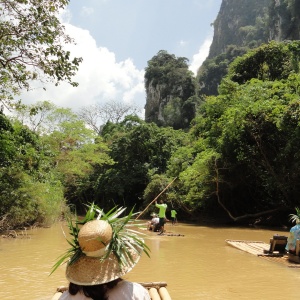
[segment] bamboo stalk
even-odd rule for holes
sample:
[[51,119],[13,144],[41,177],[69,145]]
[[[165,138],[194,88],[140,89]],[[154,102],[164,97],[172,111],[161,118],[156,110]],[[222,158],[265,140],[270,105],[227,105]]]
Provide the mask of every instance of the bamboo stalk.
[[165,287],[161,287],[158,292],[159,292],[159,294],[162,300],[171,300],[171,298],[166,288]]
[[148,291],[151,298],[151,300],[161,300],[161,299],[156,288],[150,288],[149,291]]
[[166,287],[167,285],[167,283],[165,282],[139,282],[139,284],[140,284],[146,288],[154,287],[158,288],[162,287]]

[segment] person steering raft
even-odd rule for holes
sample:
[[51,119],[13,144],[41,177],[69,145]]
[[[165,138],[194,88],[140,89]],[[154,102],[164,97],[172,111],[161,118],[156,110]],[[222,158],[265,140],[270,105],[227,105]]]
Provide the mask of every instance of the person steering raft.
[[159,214],[158,212],[159,219],[160,231],[159,235],[162,235],[164,231],[164,225],[166,222],[166,213],[167,205],[161,198],[160,203],[159,205],[157,202],[158,201],[155,201],[155,205],[158,209],[159,207]]

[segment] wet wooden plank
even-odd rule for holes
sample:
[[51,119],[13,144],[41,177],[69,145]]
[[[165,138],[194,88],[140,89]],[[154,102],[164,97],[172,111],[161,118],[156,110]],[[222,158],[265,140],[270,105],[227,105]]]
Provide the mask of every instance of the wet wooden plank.
[[270,245],[261,241],[255,241],[235,240],[226,240],[227,243],[232,246],[239,249],[254,255],[262,255],[264,254],[264,250],[268,250]]
[[289,258],[287,254],[275,254],[277,253],[269,254],[263,252],[269,250],[270,246],[271,245],[261,241],[257,241],[235,240],[226,240],[226,243],[238,249],[251,254],[267,260],[270,261],[282,264],[288,267],[293,268],[300,268],[300,264],[295,263],[289,260]]

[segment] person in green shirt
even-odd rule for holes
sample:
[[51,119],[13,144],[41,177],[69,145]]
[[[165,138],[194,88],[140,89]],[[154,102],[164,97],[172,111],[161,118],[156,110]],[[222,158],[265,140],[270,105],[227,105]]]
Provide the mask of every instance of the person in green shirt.
[[171,212],[171,217],[172,225],[176,225],[175,224],[177,220],[176,216],[177,214],[177,213],[175,209],[172,209]]
[[160,204],[157,203],[157,201],[155,201],[155,206],[160,209],[159,210],[158,216],[159,218],[160,231],[159,235],[162,235],[164,231],[164,225],[166,221],[166,214],[167,204],[165,204],[163,200],[160,200]]

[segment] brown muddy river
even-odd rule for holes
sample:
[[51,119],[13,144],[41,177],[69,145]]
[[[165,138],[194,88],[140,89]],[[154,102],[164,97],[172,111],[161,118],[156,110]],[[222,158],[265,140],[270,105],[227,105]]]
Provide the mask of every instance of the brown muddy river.
[[[174,227],[167,223],[166,227],[167,231],[185,236],[159,236],[155,233],[150,233],[144,238],[151,250],[151,259],[144,254],[136,267],[123,278],[133,281],[143,282],[164,281],[173,300],[221,299],[225,300],[260,299],[265,300],[294,299],[299,292],[300,280],[300,268],[289,268],[283,265],[268,261],[229,246],[225,243],[225,239],[232,239],[262,241],[268,242],[270,237],[276,233],[288,235],[288,232],[254,229],[226,228],[218,228],[180,224]],[[56,260],[68,247],[62,232],[61,226],[58,224],[50,228],[35,229],[24,232],[24,239],[0,239],[0,299],[11,300],[50,300],[57,286],[67,285],[64,275],[64,267],[62,267],[49,277],[50,269]]]

